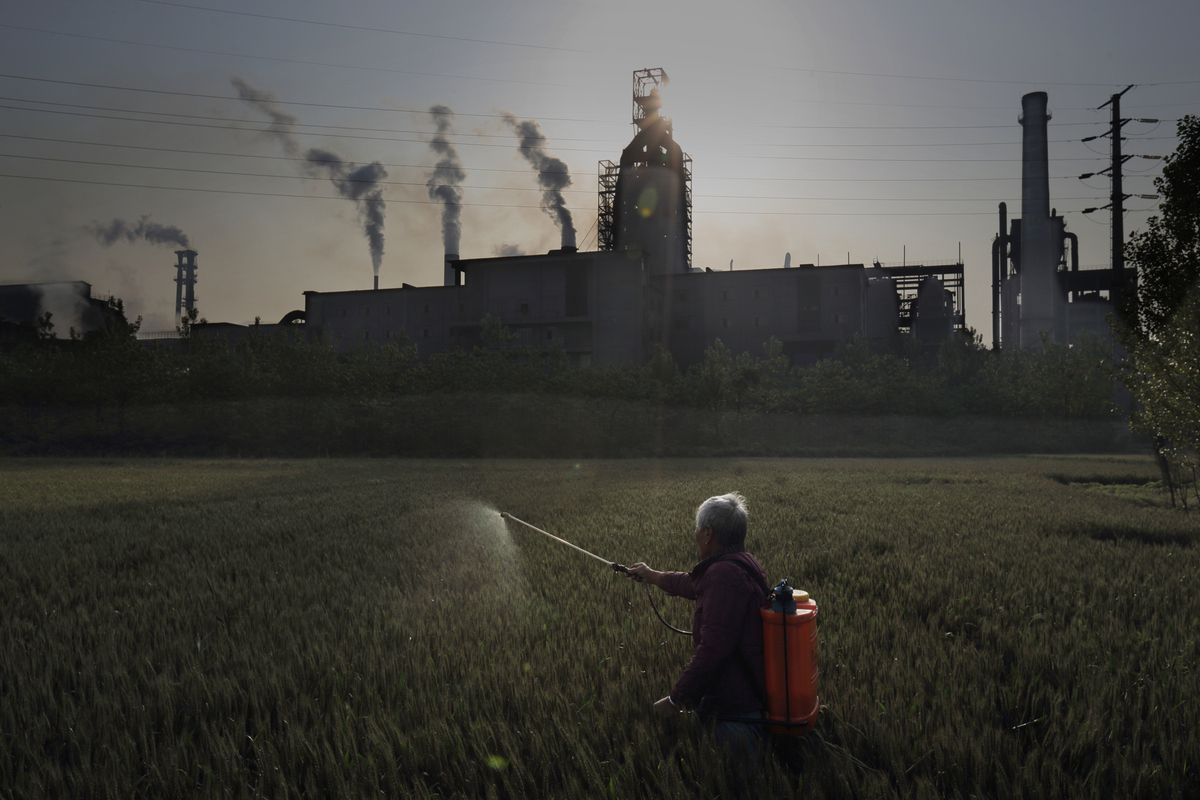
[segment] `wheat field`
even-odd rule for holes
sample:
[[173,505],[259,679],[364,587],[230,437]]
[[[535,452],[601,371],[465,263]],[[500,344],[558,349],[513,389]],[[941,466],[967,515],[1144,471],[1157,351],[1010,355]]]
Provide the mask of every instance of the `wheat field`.
[[[1200,794],[1198,517],[1163,508],[1149,457],[1084,456],[893,460],[741,459],[593,461],[451,460],[0,460],[0,797],[612,797],[1194,797]],[[659,625],[640,587],[563,545],[500,519],[503,510],[614,561],[685,570],[693,564],[692,513],[704,497],[733,490],[746,494],[752,516],[748,544],[774,580],[789,575],[819,603],[821,735],[782,741],[749,766],[719,750],[702,723],[686,715],[669,730],[649,712],[688,661],[691,642]],[[688,627],[691,604],[659,595],[660,609],[673,624]]]

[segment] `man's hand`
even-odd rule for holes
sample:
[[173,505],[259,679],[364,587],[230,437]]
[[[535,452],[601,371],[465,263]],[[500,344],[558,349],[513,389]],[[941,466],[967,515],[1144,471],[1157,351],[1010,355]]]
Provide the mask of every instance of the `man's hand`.
[[653,703],[653,708],[657,713],[665,719],[672,719],[681,712],[671,701],[669,695]]
[[642,562],[638,562],[627,567],[627,575],[632,579],[639,582],[646,581],[658,587],[662,573],[654,570]]

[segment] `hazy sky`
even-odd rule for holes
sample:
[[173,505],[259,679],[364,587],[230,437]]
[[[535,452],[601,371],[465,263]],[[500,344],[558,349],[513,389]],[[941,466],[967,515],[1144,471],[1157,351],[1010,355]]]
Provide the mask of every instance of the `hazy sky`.
[[[1150,156],[1174,150],[1174,119],[1200,111],[1199,5],[1187,2],[871,0],[713,3],[611,0],[604,3],[459,0],[432,2],[225,0],[43,0],[0,4],[0,283],[76,279],[123,298],[150,331],[172,327],[175,246],[122,237],[106,246],[95,231],[117,219],[179,227],[199,254],[198,306],[209,320],[273,322],[304,303],[301,291],[370,288],[373,260],[356,201],[341,196],[333,178],[374,162],[384,205],[380,286],[441,283],[441,215],[425,187],[434,163],[432,105],[455,111],[449,140],[464,167],[461,256],[490,257],[508,245],[533,254],[559,246],[554,220],[539,208],[541,192],[504,114],[540,123],[549,154],[568,163],[574,184],[565,193],[582,249],[595,249],[597,160],[616,159],[631,136],[631,71],[663,66],[673,80],[663,99],[680,144],[694,159],[694,266],[722,269],[779,267],[788,251],[794,263],[951,260],[961,251],[966,267],[968,325],[990,332],[990,251],[999,200],[1020,213],[1020,96],[1036,90],[1049,93],[1051,202],[1080,238],[1082,264],[1108,264],[1109,216],[1079,212],[1107,203],[1108,180],[1076,177],[1108,166],[1108,141],[1080,142],[1107,129],[1109,115],[1094,109],[1128,84],[1139,84],[1122,98],[1124,116],[1160,118],[1161,124],[1128,124],[1124,152]],[[295,118],[282,135],[269,132],[263,110],[240,100],[233,79],[279,99],[277,111]],[[1151,193],[1161,162],[1136,158],[1127,163],[1126,192]],[[1142,226],[1153,201],[1129,200],[1126,231]],[[311,147],[337,154],[341,171],[304,161]]]

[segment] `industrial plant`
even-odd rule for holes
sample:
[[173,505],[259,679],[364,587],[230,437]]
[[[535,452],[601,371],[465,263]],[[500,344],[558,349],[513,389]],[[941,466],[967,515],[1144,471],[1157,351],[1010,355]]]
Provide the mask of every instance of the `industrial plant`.
[[[364,343],[411,342],[422,359],[453,349],[483,346],[485,318],[507,327],[517,343],[539,349],[559,348],[575,366],[646,363],[662,347],[683,367],[699,362],[718,339],[733,353],[755,352],[772,336],[793,365],[808,364],[833,354],[838,343],[857,336],[879,345],[909,336],[930,351],[965,326],[963,260],[933,263],[792,265],[790,253],[775,267],[730,271],[697,268],[692,265],[692,160],[676,141],[672,120],[662,114],[661,90],[670,80],[662,68],[633,72],[632,120],[637,132],[618,160],[598,162],[597,252],[578,252],[574,225],[561,190],[571,182],[565,163],[549,154],[537,123],[505,116],[543,190],[542,205],[561,232],[561,247],[545,254],[460,258],[463,165],[449,138],[454,113],[442,105],[429,109],[438,131],[429,144],[438,159],[428,183],[430,200],[442,204],[443,285],[379,288],[378,268],[382,245],[381,166],[369,175],[370,203],[360,206],[375,268],[374,289],[304,293],[304,307],[286,315],[279,324],[296,325],[345,351]],[[1050,206],[1046,92],[1033,92],[1022,99],[1023,156],[1021,217],[1009,220],[1005,202],[999,205],[999,230],[992,249],[992,348],[1040,347],[1043,333],[1053,342],[1068,343],[1085,330],[1106,338],[1116,287],[1132,286],[1137,276],[1115,258],[1114,269],[1080,269],[1078,239]],[[118,220],[92,230],[106,244],[122,239],[177,243],[175,320],[195,307],[197,256],[180,230],[143,219],[134,224]],[[244,99],[271,118],[291,120],[267,93],[239,84]],[[34,285],[2,290],[6,316],[32,317],[33,312],[15,314],[19,298],[41,296]],[[325,151],[310,151],[306,158],[339,166],[334,179],[353,168]],[[289,123],[277,132],[287,152],[301,152]],[[210,331],[238,337],[243,326],[219,324]]]
[[1124,267],[1120,258],[1108,269],[1080,270],[1078,236],[1065,230],[1064,220],[1050,207],[1047,124],[1050,118],[1045,91],[1024,95],[1019,123],[1023,126],[1022,191],[1021,218],[1008,221],[1006,203],[999,204],[999,233],[993,244],[993,347],[1026,348],[1039,346],[1043,331],[1054,342],[1068,344],[1084,331],[1106,338],[1110,335],[1107,317],[1114,312],[1114,287],[1134,287],[1137,271]]
[[774,336],[793,364],[809,363],[833,354],[836,343],[858,335],[877,342],[907,334],[932,347],[964,326],[963,263],[901,264],[790,265],[790,254],[779,267],[728,271],[692,267],[691,159],[676,142],[671,120],[661,114],[661,89],[669,80],[663,69],[645,69],[633,73],[633,122],[638,131],[617,162],[599,162],[598,252],[578,252],[568,216],[560,248],[545,254],[471,259],[459,258],[456,235],[447,241],[443,286],[305,293],[305,307],[287,318],[330,338],[340,349],[403,338],[415,343],[422,359],[447,350],[481,345],[482,319],[489,316],[514,332],[518,343],[540,348],[558,347],[578,366],[645,363],[661,345],[683,366],[698,362],[718,338],[733,352],[761,352],[762,344]]

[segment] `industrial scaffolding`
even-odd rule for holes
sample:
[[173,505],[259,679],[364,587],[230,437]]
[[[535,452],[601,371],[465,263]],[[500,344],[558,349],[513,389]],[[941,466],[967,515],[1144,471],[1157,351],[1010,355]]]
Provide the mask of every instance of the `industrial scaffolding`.
[[[615,249],[616,196],[620,165],[606,159],[598,162],[598,211],[597,233],[598,250],[610,251]],[[633,88],[632,123],[640,131],[646,123],[661,107],[661,88],[669,83],[669,77],[663,68],[650,68],[633,71]],[[684,187],[684,206],[682,210],[685,239],[685,262],[690,269],[692,261],[692,157],[686,153],[682,153],[682,175]]]
[[883,270],[887,277],[893,279],[899,301],[899,329],[901,333],[912,334],[920,285],[927,277],[935,277],[941,280],[944,288],[953,297],[953,326],[955,331],[965,331],[964,294],[964,270],[962,261],[939,261],[920,264],[874,262],[874,266]]

